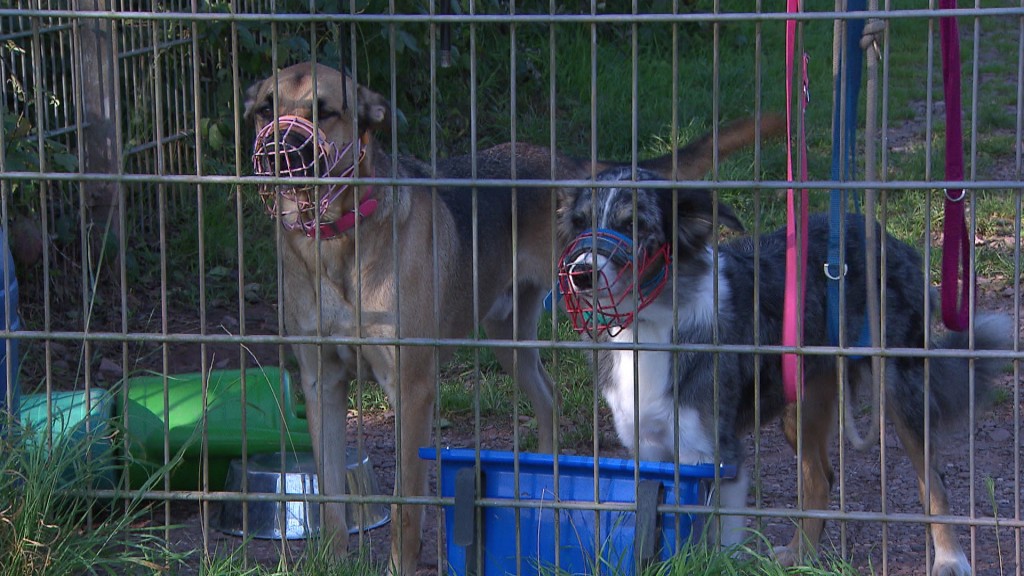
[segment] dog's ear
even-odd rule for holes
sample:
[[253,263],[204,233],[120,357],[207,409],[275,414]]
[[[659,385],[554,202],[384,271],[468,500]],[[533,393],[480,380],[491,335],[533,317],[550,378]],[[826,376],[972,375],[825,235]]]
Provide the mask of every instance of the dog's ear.
[[[679,190],[676,208],[678,216],[678,227],[675,234],[677,241],[677,256],[694,253],[703,249],[709,242],[712,234],[716,232],[713,226],[715,201],[712,192],[705,190]],[[744,227],[732,209],[726,204],[718,202],[717,220],[719,224],[740,232],[744,232]],[[665,223],[671,227],[671,218]],[[665,237],[671,237],[670,233]]]
[[718,222],[723,225],[737,232],[745,233],[745,228],[739,218],[730,206],[722,202],[718,202]]
[[390,107],[385,97],[371,90],[360,85],[357,89],[357,100],[359,124],[362,129],[367,129],[378,130],[384,127],[390,114]]
[[580,189],[570,188],[559,188],[557,192],[556,207],[556,238],[558,245],[563,247],[567,245],[579,231],[575,230],[572,221],[572,213],[574,209],[577,198],[581,193]]
[[261,87],[264,81],[259,81],[250,86],[246,91],[245,95],[243,119],[247,120],[251,120],[253,116],[257,98]]

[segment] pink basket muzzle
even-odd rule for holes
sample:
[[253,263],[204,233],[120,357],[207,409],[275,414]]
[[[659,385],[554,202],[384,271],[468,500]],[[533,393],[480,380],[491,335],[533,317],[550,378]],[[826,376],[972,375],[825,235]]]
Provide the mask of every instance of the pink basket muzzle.
[[638,312],[658,298],[667,282],[670,253],[667,244],[649,253],[645,250],[635,254],[631,238],[612,230],[601,229],[585,231],[568,244],[558,262],[558,287],[564,298],[565,307],[575,331],[595,338],[605,331],[613,337],[632,324]]
[[[341,150],[307,119],[286,114],[264,126],[256,135],[252,159],[254,174],[260,176],[276,176],[284,178],[351,177],[365,154],[365,147],[361,147],[358,159],[340,174],[333,173],[344,156],[353,148],[354,141],[350,142]],[[292,185],[285,183],[261,185],[259,191],[267,211],[273,216],[281,216],[282,225],[289,229],[301,227],[308,230],[317,224],[330,224],[339,215],[329,215],[330,206],[348,188],[349,184],[330,184],[320,185],[307,183]]]

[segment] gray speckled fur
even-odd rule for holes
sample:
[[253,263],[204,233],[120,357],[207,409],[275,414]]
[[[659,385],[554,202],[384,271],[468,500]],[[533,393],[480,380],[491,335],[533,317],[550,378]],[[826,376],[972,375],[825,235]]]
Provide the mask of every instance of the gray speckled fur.
[[[672,192],[661,188],[586,188],[559,209],[559,234],[564,241],[589,228],[594,206],[604,226],[633,236],[635,196],[636,233],[641,246],[654,247],[675,235],[676,296],[678,308],[707,288],[713,262],[710,253],[713,194],[703,190],[678,190],[678,230],[672,231]],[[784,405],[779,354],[717,353],[691,352],[675,353],[678,404],[696,409],[710,427],[715,413],[715,382],[718,381],[718,437],[721,461],[740,465],[744,454],[740,436],[754,424],[756,370],[760,371],[760,407],[762,423],[779,415]],[[778,346],[781,342],[786,245],[783,229],[759,236],[759,264],[754,258],[755,238],[745,237],[719,245],[720,286],[724,297],[718,306],[717,327],[720,344],[746,345],[755,343],[754,318],[757,314],[757,344]],[[886,238],[885,345],[890,348],[922,348],[925,343],[925,293],[921,259],[914,249],[888,234]],[[933,358],[930,363],[930,422],[937,430],[962,417],[969,406],[968,360],[964,358]],[[807,291],[804,322],[805,346],[827,346],[826,280],[817,264],[826,261],[828,222],[825,215],[814,215],[810,221]],[[896,406],[895,415],[924,437],[924,361],[920,358],[896,357],[888,360],[886,388],[891,402]],[[851,215],[847,218],[846,235],[848,275],[845,290],[848,343],[852,343],[860,333],[865,309],[863,218]],[[996,349],[1009,347],[1009,320],[1000,316],[979,315],[975,329],[975,348]],[[687,321],[681,316],[673,342],[688,344],[712,343],[714,326],[710,323]],[[983,399],[988,384],[1000,369],[1001,360],[975,361],[975,392]],[[813,382],[817,374],[835,374],[835,357],[810,354],[804,358],[807,382]],[[611,351],[599,352],[597,382],[604,389],[614,384],[617,354]],[[932,341],[932,348],[967,348],[967,334],[952,333]],[[718,204],[718,223],[742,230],[742,226],[727,205]],[[858,368],[870,360],[864,358],[850,363],[851,386],[857,387],[866,371]],[[631,180],[630,169],[615,168],[598,177],[605,180]],[[671,307],[674,292],[670,286],[660,295],[660,304]],[[636,180],[659,180],[659,175],[640,170]],[[759,291],[759,307],[754,309],[755,270]],[[640,313],[641,321],[651,307]]]

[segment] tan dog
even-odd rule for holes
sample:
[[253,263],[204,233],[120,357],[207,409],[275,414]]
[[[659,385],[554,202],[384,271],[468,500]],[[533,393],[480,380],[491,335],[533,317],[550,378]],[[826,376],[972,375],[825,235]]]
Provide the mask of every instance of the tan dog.
[[[370,376],[384,388],[395,410],[399,457],[394,495],[413,498],[427,494],[427,469],[416,450],[430,444],[439,365],[449,359],[454,347],[424,345],[423,339],[463,338],[478,324],[495,340],[535,340],[544,297],[552,285],[555,192],[545,187],[494,188],[438,187],[390,186],[312,185],[308,176],[350,176],[358,164],[358,178],[433,178],[430,166],[414,158],[400,156],[396,162],[373,141],[372,132],[388,124],[389,107],[385,99],[327,66],[294,65],[253,86],[247,93],[245,117],[254,119],[257,135],[256,172],[306,177],[294,185],[264,187],[265,198],[282,225],[284,327],[290,336],[370,339],[367,344],[295,344],[322,494],[345,494],[347,395],[350,380]],[[483,179],[578,180],[610,166],[574,160],[538,146],[504,144],[478,153],[437,162],[437,179],[467,179],[474,175]],[[553,450],[554,390],[536,349],[499,347],[494,350],[503,368],[513,375],[532,403],[537,417],[539,450]],[[414,574],[421,545],[422,506],[393,506],[392,573]],[[321,524],[339,556],[347,551],[347,528],[343,504],[326,504]],[[742,138],[724,134],[719,148],[748,144],[755,126],[747,121]],[[679,178],[701,178],[710,166],[679,166]],[[671,154],[650,163],[654,169],[671,170]],[[415,345],[394,346],[395,339],[421,339]],[[687,147],[711,147],[711,139]],[[317,130],[311,128],[315,108]]]
[[[514,208],[509,188],[437,189],[435,200],[430,187],[377,185],[344,187],[321,215],[310,215],[303,198],[277,197],[283,230],[283,296],[285,328],[289,335],[381,339],[446,339],[467,337],[478,323],[492,340],[535,339],[544,297],[551,286],[553,194],[545,188],[518,188]],[[415,497],[427,494],[426,464],[417,456],[417,449],[430,444],[439,365],[452,356],[453,346],[398,346],[386,342],[361,345],[294,345],[323,494],[345,494],[347,396],[350,380],[370,376],[384,388],[395,410],[399,458],[394,496]],[[299,63],[253,86],[247,94],[246,116],[254,119],[257,131],[288,115],[311,120],[316,105],[318,128],[338,150],[362,138],[359,177],[431,178],[431,167],[413,158],[400,157],[394,166],[390,155],[380,150],[369,134],[387,123],[390,109],[384,98],[323,65],[313,66]],[[552,451],[555,392],[536,349],[497,348],[495,352],[503,368],[514,376],[536,409],[539,449]],[[525,145],[492,147],[476,157],[478,178],[509,179],[514,156],[518,178],[562,179],[576,176],[579,164],[552,155],[547,149]],[[422,506],[393,506],[392,573],[414,574],[421,545]],[[347,526],[343,504],[327,504],[322,517],[325,536],[333,536],[333,548],[339,556],[347,550]],[[470,178],[474,158],[462,157],[438,162],[438,178]],[[329,176],[338,176],[353,166],[354,148],[345,151]],[[344,221],[353,225],[344,231],[325,223]],[[473,217],[479,222],[474,238]]]

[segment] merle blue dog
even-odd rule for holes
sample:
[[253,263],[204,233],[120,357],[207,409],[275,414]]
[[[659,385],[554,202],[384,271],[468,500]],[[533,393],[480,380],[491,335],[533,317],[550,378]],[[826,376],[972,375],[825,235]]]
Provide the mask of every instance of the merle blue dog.
[[[728,509],[745,507],[749,480],[741,464],[745,453],[741,438],[754,424],[757,410],[763,423],[781,415],[787,440],[796,448],[798,429],[802,425],[802,500],[809,509],[827,508],[833,475],[828,452],[837,424],[840,389],[848,395],[871,383],[870,357],[850,359],[847,384],[838,386],[836,357],[819,354],[804,356],[804,389],[800,422],[794,404],[785,404],[779,352],[719,351],[674,345],[780,345],[782,331],[786,240],[784,230],[713,245],[716,223],[743,232],[739,217],[709,191],[647,186],[643,183],[664,180],[670,158],[662,158],[633,168],[612,167],[598,176],[603,186],[563,193],[560,199],[557,234],[566,247],[559,264],[560,289],[576,330],[588,338],[618,346],[603,347],[596,358],[597,384],[611,409],[620,441],[635,455],[644,460],[737,465],[737,479],[721,484],[722,505]],[[884,363],[885,410],[918,473],[923,504],[931,514],[944,515],[950,511],[936,459],[925,459],[926,434],[937,432],[962,418],[969,407],[971,368],[966,354],[930,358],[927,411],[924,355],[890,355]],[[968,334],[954,333],[928,340],[925,309],[929,302],[918,252],[889,235],[885,239],[883,322],[886,348],[912,349],[933,348],[967,350]],[[848,333],[856,337],[864,321],[866,283],[851,280],[865,278],[864,218],[851,216],[846,220],[846,265],[845,309]],[[804,346],[830,346],[827,331],[826,278],[817,266],[809,266],[803,322]],[[932,575],[967,575],[971,569],[951,524],[930,525],[936,553]],[[974,320],[975,349],[1009,348],[1012,323],[1004,316],[981,314]],[[819,542],[824,520],[806,517],[789,545],[775,549],[781,562],[794,565]],[[826,262],[828,219],[819,215],[810,218],[808,263]],[[980,396],[1000,370],[1001,361],[990,357],[973,362],[974,391]],[[706,138],[678,153],[677,166],[692,168],[711,166]],[[724,545],[739,543],[744,534],[742,515],[722,518],[720,535]],[[746,138],[747,134],[726,126],[720,138]]]

